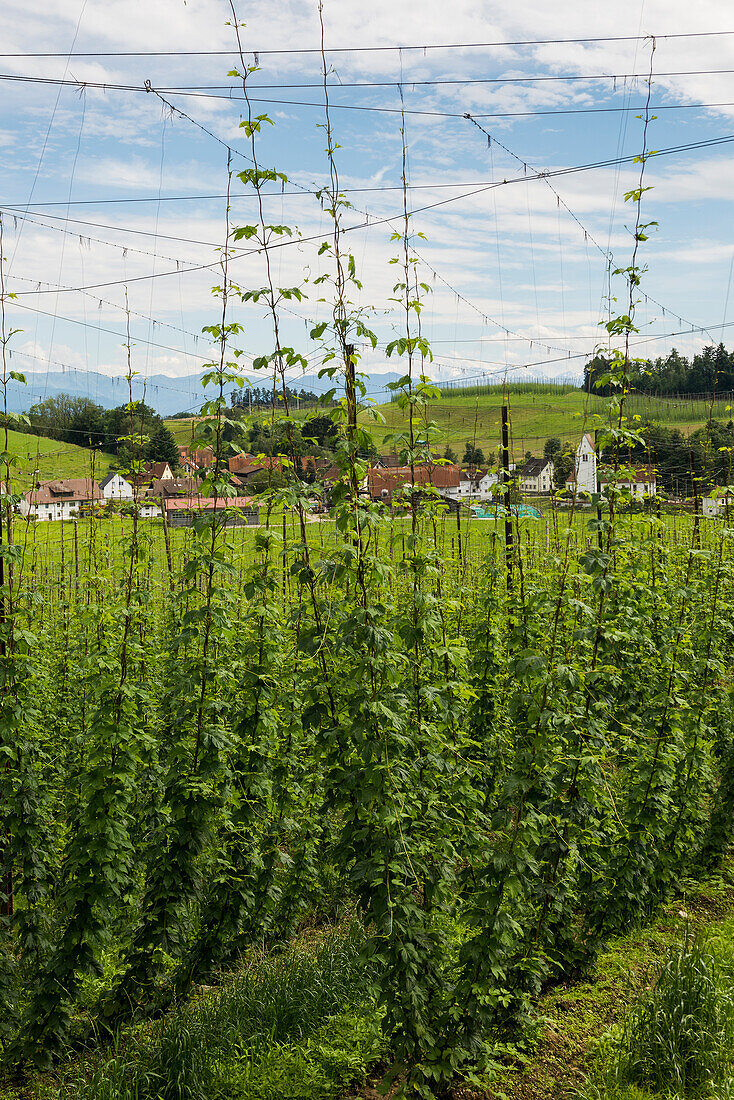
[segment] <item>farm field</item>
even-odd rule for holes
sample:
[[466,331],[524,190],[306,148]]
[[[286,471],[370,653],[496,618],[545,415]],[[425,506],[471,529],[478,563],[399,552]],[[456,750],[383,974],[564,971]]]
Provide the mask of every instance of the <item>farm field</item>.
[[[499,1096],[523,1077],[501,1075],[497,1059],[531,1026],[545,988],[604,973],[609,946],[640,921],[650,920],[682,883],[724,874],[733,825],[730,603],[734,590],[729,531],[723,522],[682,515],[591,514],[547,506],[541,519],[506,523],[448,514],[441,508],[395,516],[379,505],[338,505],[327,519],[313,519],[290,488],[276,495],[259,528],[202,525],[165,533],[162,523],[104,518],[39,524],[16,520],[5,590],[13,629],[7,633],[0,729],[11,763],[3,774],[6,836],[4,922],[14,948],[4,956],[4,1062],[46,1089],[45,1067],[62,1058],[64,1096],[155,1099],[162,1082],[180,1081],[178,1096],[329,1096],[386,1065],[425,1093],[440,1058],[443,1079],[461,1081],[479,1057],[484,1097]],[[661,960],[678,949],[686,920],[676,919],[657,949]],[[579,1068],[593,1044],[587,1030],[579,1046]],[[405,970],[408,943],[416,966]]]
[[[488,455],[496,451],[500,434],[501,406],[509,405],[511,421],[511,447],[514,460],[521,461],[527,451],[542,456],[544,442],[551,436],[576,443],[583,432],[605,426],[608,403],[603,397],[587,394],[579,388],[537,384],[513,387],[478,387],[476,393],[447,390],[441,399],[427,404],[426,415],[440,430],[435,442],[437,448],[450,444],[460,459],[467,441],[471,441]],[[732,418],[731,400],[709,402],[651,397],[632,394],[627,398],[626,415],[677,429],[685,436],[706,424],[710,414],[726,422]],[[364,414],[364,419],[376,436],[406,430],[406,414],[393,402],[377,407],[385,423],[377,426]]]
[[[583,26],[553,10],[379,5],[174,5],[45,5],[43,21],[9,6],[12,72],[0,74],[8,199],[0,218],[0,1100],[648,1100],[734,1100],[734,386],[730,250],[722,159],[729,154],[709,76],[727,77],[727,30],[708,12],[694,31],[660,11],[593,11]],[[114,449],[115,455],[11,431],[21,407],[37,430]],[[105,478],[104,490],[44,484],[53,478]],[[276,461],[231,459],[242,451],[272,451]]]
[[[363,990],[367,969],[359,954],[363,941],[353,913],[337,909],[335,922],[303,932],[286,951],[267,955],[255,952],[214,986],[168,1014],[163,1020],[129,1029],[119,1037],[115,1058],[104,1052],[76,1053],[53,1072],[34,1072],[22,1087],[9,1086],[0,1093],[4,1100],[62,1100],[66,1097],[102,1098],[152,1095],[157,1085],[176,1073],[180,1091],[191,1100],[206,1100],[213,1095],[251,1099],[325,1100],[336,1095],[352,1100],[377,1094],[384,1078],[385,1041],[381,1033],[381,1009]],[[725,960],[734,950],[734,921],[727,915],[734,904],[734,876],[728,862],[719,875],[698,883],[660,908],[652,919],[625,935],[612,937],[592,973],[583,979],[552,988],[542,997],[540,1018],[530,1041],[505,1044],[501,1056],[479,1076],[471,1093],[473,1100],[554,1100],[570,1088],[591,1100],[599,1095],[616,1032],[648,992],[657,972],[676,958],[694,936]],[[610,1100],[623,1100],[631,1094],[623,1086],[608,1092]],[[667,1091],[648,1089],[644,1100],[665,1100]]]
[[[514,460],[521,461],[527,451],[541,456],[545,441],[550,437],[576,442],[582,433],[604,425],[607,401],[596,395],[588,395],[577,387],[560,384],[529,383],[522,385],[476,387],[476,393],[468,386],[458,391],[445,389],[440,399],[427,403],[425,410],[427,419],[434,422],[439,431],[433,443],[437,450],[450,444],[460,459],[467,441],[471,441],[488,455],[496,451],[500,434],[500,417],[503,404],[508,404],[511,418],[511,446]],[[627,415],[679,430],[685,436],[706,424],[710,415],[727,423],[732,417],[732,403],[729,398],[710,402],[685,398],[662,398],[631,394],[627,400]],[[375,407],[382,421],[376,424],[372,414],[363,411],[360,420],[373,434],[379,450],[389,450],[391,445],[382,443],[385,436],[406,430],[406,416],[396,403],[388,402]],[[190,444],[197,418],[167,419],[166,424],[179,444]]]

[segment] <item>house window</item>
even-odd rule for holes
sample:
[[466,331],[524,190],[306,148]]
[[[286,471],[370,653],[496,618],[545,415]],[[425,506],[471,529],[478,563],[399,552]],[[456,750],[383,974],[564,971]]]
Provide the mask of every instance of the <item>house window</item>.
[[588,461],[588,456],[587,454],[583,454],[582,456],[582,460],[585,462]]

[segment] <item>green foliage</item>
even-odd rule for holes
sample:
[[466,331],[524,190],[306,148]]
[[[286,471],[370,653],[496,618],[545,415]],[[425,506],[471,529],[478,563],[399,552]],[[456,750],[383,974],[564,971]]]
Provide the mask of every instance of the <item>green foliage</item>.
[[619,1026],[603,1037],[589,1081],[581,1093],[585,1100],[620,1100],[629,1096],[668,1096],[683,1099],[704,1096],[722,1098],[729,1095],[734,1082],[734,960],[730,941],[704,938],[698,935],[691,937],[662,964],[649,991],[642,995]]
[[[544,983],[570,979],[588,968],[611,933],[634,924],[703,863],[714,868],[732,835],[732,541],[726,523],[666,525],[663,519],[623,513],[624,495],[613,488],[588,521],[553,506],[545,519],[470,520],[431,488],[402,492],[403,516],[366,498],[363,489],[375,443],[365,426],[369,405],[359,349],[376,346],[354,256],[343,249],[336,141],[325,118],[329,180],[321,195],[332,232],[321,250],[325,269],[313,282],[328,299],[327,318],[311,328],[320,374],[332,381],[327,414],[301,421],[286,380],[308,364],[304,352],[281,343],[281,302],[305,299],[307,285],[277,287],[269,250],[292,231],[265,221],[262,188],[286,178],[258,162],[265,116],[253,116],[244,77],[250,168],[239,177],[252,192],[252,225],[229,228],[220,256],[219,319],[204,329],[216,350],[203,372],[205,396],[192,445],[213,453],[200,490],[210,505],[183,531],[132,526],[118,539],[98,520],[47,550],[34,531],[24,546],[8,537],[13,489],[0,499],[0,598],[1,905],[0,1003],[6,1064],[49,1063],[76,1041],[173,1009],[130,1056],[103,1067],[88,1096],[303,1095],[305,1089],[331,1091],[382,1049],[410,1095],[431,1097],[484,1061],[492,1044],[523,1032]],[[427,284],[421,282],[405,207],[393,294],[403,322],[384,352],[400,358],[403,372],[391,389],[402,422],[392,439],[405,466],[425,464],[437,431],[429,409],[439,393],[423,370],[432,353],[420,326]],[[267,312],[272,342],[256,357],[272,407],[246,424],[248,447],[279,456],[261,475],[260,525],[254,532],[226,527],[237,491],[226,460],[243,429],[239,341],[248,309]],[[606,325],[619,346],[606,357],[600,443],[615,469],[649,442],[626,405],[635,362],[627,355],[639,279],[641,178],[627,307]],[[309,922],[347,910],[356,911],[360,926],[342,964],[303,963],[290,952],[218,998],[195,999],[198,982],[258,947],[281,948]],[[130,401],[105,423],[134,471],[151,447],[171,447],[149,409]],[[317,440],[336,468],[328,517],[315,516],[298,468]],[[264,264],[253,288],[231,283],[229,244],[254,240]],[[551,439],[557,478],[569,470],[574,448]],[[654,1042],[651,1008],[635,1031],[637,1045]],[[719,424],[701,443],[722,450]],[[474,439],[463,460],[484,462]],[[150,547],[157,534],[166,549],[155,562]]]
[[166,460],[174,466],[178,464],[178,452],[172,436],[155,410],[140,401],[124,404],[108,411],[88,398],[76,398],[62,393],[33,405],[28,411],[25,431],[87,448],[102,448],[117,454],[122,465],[129,462],[135,450],[126,442],[131,433],[131,422],[137,434],[147,437],[149,441],[145,458],[152,460]]
[[379,1021],[373,1006],[363,1001],[364,967],[360,959],[361,933],[356,925],[347,936],[333,935],[321,946],[300,945],[279,956],[260,959],[219,993],[198,998],[186,1007],[177,1008],[146,1037],[127,1046],[123,1055],[102,1065],[80,1092],[80,1100],[157,1100],[162,1096],[183,1100],[236,1097],[248,1100],[337,1095],[348,1082],[363,1077],[367,1067],[380,1052]]
[[485,461],[484,452],[471,441],[467,441],[462,459],[463,465],[482,465]]

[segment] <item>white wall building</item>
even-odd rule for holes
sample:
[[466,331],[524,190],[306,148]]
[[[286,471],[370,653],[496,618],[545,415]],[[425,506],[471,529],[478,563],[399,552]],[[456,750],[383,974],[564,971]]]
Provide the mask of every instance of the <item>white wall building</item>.
[[734,507],[734,495],[728,493],[718,497],[708,496],[702,498],[702,512],[705,517],[714,517],[726,514],[727,515],[731,514]]
[[649,467],[640,467],[631,472],[623,467],[617,477],[613,478],[608,469],[599,473],[599,484],[602,492],[612,481],[617,489],[627,491],[634,497],[656,496],[656,475],[653,469]]
[[553,488],[554,466],[553,461],[545,458],[532,458],[521,468],[518,475],[520,488],[523,492],[539,494],[550,493]]
[[101,482],[99,486],[105,500],[132,500],[134,495],[132,484],[123,477],[117,472],[108,474]]
[[576,495],[580,493],[592,494],[597,492],[597,461],[593,436],[589,433],[584,433],[575,454],[574,463],[574,471],[567,480],[566,485],[567,489]]
[[589,493],[597,492],[597,461],[593,436],[585,432],[575,454],[574,471],[576,475],[576,481],[577,491],[585,491]]
[[26,493],[18,505],[22,515],[30,516],[38,521],[65,520],[75,518],[81,510],[103,501],[103,495],[96,483],[90,478],[75,479],[71,478],[41,483],[38,488]]
[[431,480],[437,490],[441,495],[453,500],[461,502],[489,500],[491,495],[491,487],[499,481],[496,473],[479,469],[465,469],[455,465],[441,467],[435,467]]

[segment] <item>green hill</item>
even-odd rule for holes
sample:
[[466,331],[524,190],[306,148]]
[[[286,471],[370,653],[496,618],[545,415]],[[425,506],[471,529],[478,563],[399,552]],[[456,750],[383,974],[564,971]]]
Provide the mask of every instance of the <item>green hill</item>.
[[[501,407],[506,403],[510,410],[512,452],[515,459],[521,459],[527,451],[541,456],[545,440],[554,435],[564,441],[577,441],[583,430],[590,430],[602,424],[608,404],[604,397],[591,396],[572,386],[527,383],[505,390],[500,386],[489,386],[446,391],[442,398],[430,404],[428,416],[442,432],[435,443],[438,449],[450,444],[461,460],[466,441],[473,441],[488,455],[499,446]],[[686,435],[705,424],[710,416],[710,401],[679,397],[665,398],[631,395],[627,400],[626,415],[674,427]],[[385,435],[406,430],[407,415],[393,402],[378,407],[385,424],[376,426],[366,414],[362,414],[363,423],[371,423],[379,447]],[[714,402],[713,417],[727,422],[733,416],[731,398]]]
[[[20,459],[19,465],[15,467],[12,475],[22,489],[27,490],[35,480],[44,481],[56,478],[80,477],[93,477],[99,481],[106,474],[111,463],[115,461],[115,456],[108,452],[96,451],[44,437],[8,431],[8,450]],[[0,436],[0,448],[4,445],[2,436]]]
[[[441,432],[435,446],[442,450],[449,443],[461,460],[467,440],[474,442],[488,455],[499,446],[501,408],[506,402],[510,409],[513,459],[520,460],[528,451],[540,456],[546,439],[554,435],[564,441],[577,441],[582,432],[601,425],[608,406],[607,399],[590,395],[571,385],[548,383],[523,383],[505,390],[502,386],[463,387],[447,391],[429,407],[429,419],[435,422]],[[710,401],[685,397],[658,398],[640,394],[630,396],[627,401],[627,415],[677,428],[685,436],[707,423],[710,411]],[[385,436],[406,430],[407,418],[394,402],[377,406],[384,423],[376,423],[368,413],[361,413],[361,421],[372,431],[380,451],[390,447],[383,443]],[[165,421],[178,444],[190,443],[195,422],[195,418]],[[734,415],[731,398],[714,401],[713,417],[726,422]]]
[[177,445],[187,445],[191,442],[196,423],[201,418],[195,417],[187,418],[165,419],[165,424],[173,436]]

